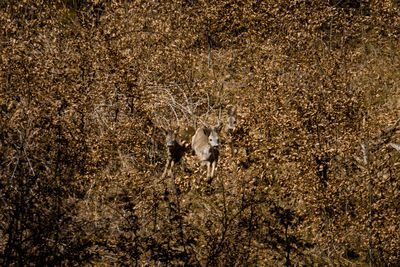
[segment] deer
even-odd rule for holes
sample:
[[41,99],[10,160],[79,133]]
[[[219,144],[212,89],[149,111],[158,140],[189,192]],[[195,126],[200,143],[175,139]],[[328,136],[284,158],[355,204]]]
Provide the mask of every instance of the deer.
[[165,145],[167,146],[168,156],[166,164],[161,178],[164,179],[168,173],[170,177],[174,178],[173,171],[172,171],[175,164],[179,162],[187,151],[189,145],[187,141],[186,143],[185,137],[193,133],[194,129],[188,127],[178,132],[180,128],[179,126],[174,129],[169,129],[161,128],[164,132],[165,136]]
[[234,132],[236,128],[236,122],[237,110],[237,106],[233,109],[232,110],[232,106],[229,106],[227,110],[228,116],[227,123],[224,129],[225,134],[227,139],[227,142],[229,145],[232,157],[235,153],[234,148]]
[[219,154],[218,145],[219,147],[219,132],[221,131],[222,125],[220,121],[217,126],[206,127],[208,126],[201,127],[196,130],[196,132],[192,138],[192,152],[198,157],[201,162],[201,166],[207,165],[207,175],[208,183],[210,184],[213,178]]

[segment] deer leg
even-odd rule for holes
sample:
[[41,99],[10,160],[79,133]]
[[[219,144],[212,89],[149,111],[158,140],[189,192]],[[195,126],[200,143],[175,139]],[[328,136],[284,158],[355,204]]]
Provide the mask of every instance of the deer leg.
[[174,166],[174,162],[175,164],[174,160],[171,160],[170,163],[169,174],[172,178],[173,176],[173,171],[172,170]]
[[210,170],[211,164],[208,160],[207,163],[207,178],[211,177],[210,176]]
[[212,164],[211,178],[215,177],[214,176],[214,172],[216,167],[216,161],[213,161]]
[[163,178],[161,179],[165,178],[167,171],[171,161],[172,160],[168,159],[164,170],[161,178]]
[[207,182],[210,185],[212,182],[213,178],[216,165],[216,161],[211,162],[213,163],[208,162],[208,167],[211,167],[211,175],[210,172],[210,168],[208,169]]

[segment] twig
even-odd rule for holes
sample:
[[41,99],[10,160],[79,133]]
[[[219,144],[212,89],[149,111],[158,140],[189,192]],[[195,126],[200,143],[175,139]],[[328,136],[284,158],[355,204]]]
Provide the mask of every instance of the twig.
[[398,130],[399,130],[398,126],[400,122],[400,117],[396,122],[379,136],[380,137],[375,138],[376,142],[373,146],[370,147],[370,151],[373,152],[377,151],[378,150],[384,145],[388,144],[390,141],[390,140],[396,132]]
[[390,143],[391,146],[399,152],[400,152],[400,145],[394,144],[395,143]]

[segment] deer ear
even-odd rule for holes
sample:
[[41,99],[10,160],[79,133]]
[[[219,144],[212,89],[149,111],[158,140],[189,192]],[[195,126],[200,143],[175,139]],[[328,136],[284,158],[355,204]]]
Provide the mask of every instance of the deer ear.
[[233,109],[232,115],[236,116],[237,112],[237,106],[235,106],[234,111]]
[[203,130],[205,135],[208,136],[209,136],[211,131],[208,127],[204,127]]
[[223,125],[222,124],[220,120],[218,124],[216,127],[216,131],[219,132],[221,131]]

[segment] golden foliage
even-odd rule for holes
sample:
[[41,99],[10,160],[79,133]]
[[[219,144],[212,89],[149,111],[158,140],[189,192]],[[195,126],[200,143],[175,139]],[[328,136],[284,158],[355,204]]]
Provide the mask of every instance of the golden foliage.
[[[89,263],[103,265],[263,265],[392,265],[400,262],[398,210],[400,166],[396,145],[400,144],[399,129],[399,88],[400,66],[399,47],[400,11],[397,1],[282,1],[278,0],[260,1],[114,1],[79,0],[39,1],[26,0],[0,2],[0,164],[0,265],[68,265]],[[201,181],[206,172],[189,153],[176,167],[175,180],[160,178],[168,155],[160,126],[213,124],[226,118],[226,108],[231,105],[238,106],[238,126],[233,139],[236,152],[232,157],[227,143],[221,147],[216,177],[210,187]]]

